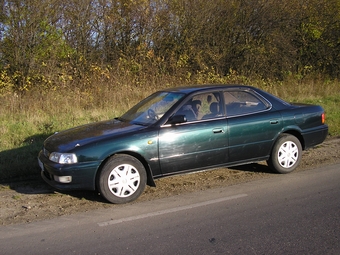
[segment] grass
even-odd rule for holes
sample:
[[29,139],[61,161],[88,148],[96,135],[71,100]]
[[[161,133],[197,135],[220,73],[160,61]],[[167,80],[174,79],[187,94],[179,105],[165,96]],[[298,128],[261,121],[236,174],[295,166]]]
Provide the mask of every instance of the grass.
[[[188,82],[177,83],[177,79],[171,78],[160,79],[158,78],[142,84],[127,80],[124,82],[115,80],[105,83],[96,83],[90,88],[80,88],[69,89],[63,88],[51,91],[30,91],[24,94],[9,94],[2,97],[0,103],[0,182],[6,182],[21,179],[37,178],[40,171],[37,162],[37,155],[45,139],[55,132],[83,124],[112,118],[120,115],[133,105],[151,93],[161,88],[177,86]],[[245,81],[241,79],[241,83],[251,84],[278,96],[288,101],[323,105],[326,113],[330,136],[340,136],[340,82],[335,81],[326,83],[313,80],[303,82],[296,80],[291,80],[280,83],[270,83],[262,81]],[[199,80],[194,80],[189,83],[223,83],[239,83],[236,79],[231,80],[215,79],[213,81],[199,77]]]
[[14,195],[13,194],[12,199],[16,200],[20,200],[21,197],[18,195]]
[[329,127],[329,135],[332,136],[339,136],[340,134],[340,92],[339,94],[327,96],[323,98],[317,97],[304,100],[304,103],[322,105],[325,110],[326,114],[326,122]]

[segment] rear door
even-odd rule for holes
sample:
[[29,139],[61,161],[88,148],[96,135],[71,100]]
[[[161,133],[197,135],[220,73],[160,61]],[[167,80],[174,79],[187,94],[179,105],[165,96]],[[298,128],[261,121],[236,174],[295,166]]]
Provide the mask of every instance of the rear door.
[[282,121],[281,114],[277,111],[272,111],[270,104],[254,92],[246,90],[230,91],[224,92],[224,98],[226,105],[226,111],[228,122],[229,150],[229,158],[230,162],[240,162],[252,159],[262,158],[270,154],[271,148],[274,140],[281,131],[282,129]]

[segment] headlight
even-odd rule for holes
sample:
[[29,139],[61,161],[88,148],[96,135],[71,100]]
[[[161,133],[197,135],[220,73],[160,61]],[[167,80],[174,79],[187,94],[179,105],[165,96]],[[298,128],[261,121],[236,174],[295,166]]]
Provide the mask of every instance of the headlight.
[[57,163],[62,164],[72,164],[77,163],[77,156],[75,154],[71,153],[64,153],[52,152],[49,157],[50,160]]

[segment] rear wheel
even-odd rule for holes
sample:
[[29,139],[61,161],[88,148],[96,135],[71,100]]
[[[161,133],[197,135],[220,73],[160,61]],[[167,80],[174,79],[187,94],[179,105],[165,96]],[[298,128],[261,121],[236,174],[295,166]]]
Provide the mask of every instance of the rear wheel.
[[267,162],[270,168],[276,172],[281,173],[289,173],[293,171],[299,164],[301,160],[302,148],[301,144],[298,138],[292,135],[286,134],[281,134],[277,140],[274,146],[270,157]]
[[146,172],[144,167],[142,163],[137,159],[129,155],[118,154],[110,158],[106,164],[102,168],[98,181],[98,188],[102,196],[110,202],[113,203],[117,203],[121,204],[130,202],[136,199],[141,195],[145,188],[146,184]]

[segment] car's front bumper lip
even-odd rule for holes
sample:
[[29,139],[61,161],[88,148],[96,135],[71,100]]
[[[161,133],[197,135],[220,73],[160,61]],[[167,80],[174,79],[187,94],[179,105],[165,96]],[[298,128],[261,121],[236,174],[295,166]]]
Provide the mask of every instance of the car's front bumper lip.
[[[38,158],[38,162],[41,169],[41,176],[46,183],[57,189],[62,190],[95,190],[95,178],[100,162],[95,161],[87,162],[80,162],[75,164],[65,165],[55,163],[51,161],[40,151]],[[65,177],[65,176],[69,177],[72,181],[68,183],[64,183],[56,181],[56,179],[60,179],[60,177]]]

